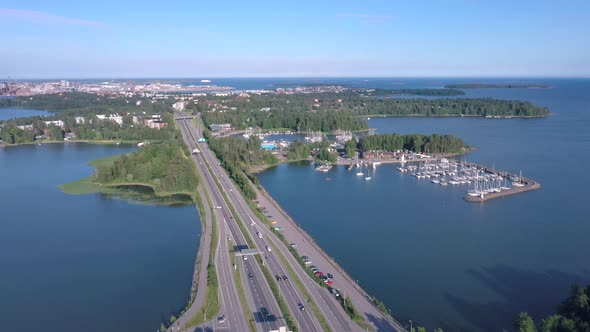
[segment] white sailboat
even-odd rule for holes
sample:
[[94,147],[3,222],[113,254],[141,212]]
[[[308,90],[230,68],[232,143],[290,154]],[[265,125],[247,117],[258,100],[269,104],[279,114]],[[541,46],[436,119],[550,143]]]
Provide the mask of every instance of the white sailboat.
[[370,172],[370,168],[368,167],[367,167],[367,177],[366,175],[365,180],[371,180],[372,176],[371,178]]
[[359,169],[359,170],[356,174],[356,176],[362,176],[365,174],[362,171],[362,164],[360,167],[357,160],[357,166]]
[[524,187],[525,185],[525,184],[522,179],[522,171],[520,171],[520,175],[517,179],[513,179],[517,181],[512,181],[512,185],[516,187]]

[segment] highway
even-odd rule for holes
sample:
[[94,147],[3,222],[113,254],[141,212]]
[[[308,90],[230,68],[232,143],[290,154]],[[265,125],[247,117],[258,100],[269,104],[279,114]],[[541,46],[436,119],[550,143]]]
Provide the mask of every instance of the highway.
[[[201,152],[195,156],[201,171],[208,175],[206,181],[216,197],[214,201],[219,202],[231,233],[237,243],[245,245],[246,241],[243,237],[212,178],[215,176],[219,181],[223,190],[230,200],[240,218],[244,223],[249,235],[266,258],[265,262],[274,276],[288,275],[288,279],[277,282],[300,331],[323,331],[321,325],[306,303],[306,298],[293,283],[291,277],[299,278],[322,315],[326,318],[327,324],[332,331],[351,331],[364,330],[349,318],[333,294],[319,285],[312,279],[286,246],[256,215],[249,206],[237,187],[228,177],[206,144],[198,144],[193,141],[201,135],[201,128],[197,128],[191,120],[179,120],[184,135],[188,131],[193,139],[192,144],[187,141],[191,150],[198,146]],[[392,319],[380,312],[367,298],[367,294],[314,242],[312,238],[299,227],[273,200],[257,190],[258,202],[273,219],[278,221],[284,235],[290,243],[297,243],[298,252],[309,257],[320,270],[334,275],[334,287],[340,290],[340,294],[350,297],[357,310],[379,331],[404,331],[404,329]],[[256,263],[254,268],[248,264],[251,260],[243,261],[246,271],[255,274],[252,283],[257,284],[250,288],[249,300],[255,307],[264,303],[256,303],[254,297],[264,291],[264,285],[259,285],[260,281],[265,282],[262,275],[257,275],[259,268]],[[290,275],[274,251],[278,249],[296,275]],[[211,168],[213,174],[209,174],[204,163],[205,159]],[[307,310],[299,310],[299,302],[305,306]],[[272,307],[270,299],[265,298],[267,305]],[[266,251],[267,246],[271,247],[273,252]],[[262,238],[258,238],[258,232],[262,233]]]
[[[213,209],[217,222],[218,243],[216,248],[215,265],[218,278],[219,288],[220,292],[219,299],[221,309],[220,316],[224,316],[226,320],[222,323],[218,323],[217,317],[208,317],[212,320],[207,324],[196,329],[198,331],[202,331],[205,326],[207,330],[247,331],[248,327],[246,318],[240,304],[237,289],[233,279],[233,274],[229,249],[226,239],[226,227],[223,227],[223,217],[221,213],[218,209]],[[194,302],[184,315],[178,318],[177,322],[169,330],[174,331],[178,331],[181,327],[185,326],[195,313],[200,314],[200,309],[204,303]],[[212,224],[211,210],[208,202],[203,194],[203,190],[199,190],[205,209],[206,222],[207,226]],[[209,252],[209,247],[201,248],[206,251],[202,256],[208,256]],[[197,155],[192,156],[197,165],[200,161]],[[184,137],[187,143],[191,148],[190,137]],[[197,168],[203,178],[202,169]],[[204,190],[210,191],[206,183]],[[200,266],[206,273],[206,266]],[[226,316],[225,312],[232,313]],[[208,231],[210,237],[210,226]],[[199,285],[200,288],[205,285]],[[196,142],[192,145],[196,146]]]
[[[246,260],[240,259],[235,260],[241,271],[240,275],[252,316],[245,319],[254,319],[257,330],[264,332],[277,329],[281,326],[286,326],[286,322],[282,316],[279,307],[265,278],[260,267],[256,262],[253,256]],[[248,245],[221,193],[214,182],[213,176],[219,177],[210,173],[202,154],[193,154],[207,190],[210,194],[214,207],[214,211],[220,216],[216,219],[220,221],[219,228],[227,231],[226,238],[220,238],[220,243],[227,243],[227,237],[233,241],[234,249],[247,249]],[[191,119],[177,120],[184,138],[191,151],[198,146],[197,138],[200,137]],[[226,319],[230,320],[238,311],[242,312],[241,308],[233,307],[231,308],[223,308]],[[220,285],[234,283],[232,273],[219,275]],[[230,303],[239,299],[237,294],[231,295],[222,293],[223,303]],[[219,263],[223,266],[233,268],[230,260]],[[230,251],[226,246],[223,251]],[[202,145],[197,147],[201,149]]]

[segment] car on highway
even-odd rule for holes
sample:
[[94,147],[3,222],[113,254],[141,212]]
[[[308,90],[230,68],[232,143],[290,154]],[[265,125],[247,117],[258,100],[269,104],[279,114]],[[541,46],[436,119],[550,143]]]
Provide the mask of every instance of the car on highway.
[[283,275],[282,278],[284,280],[288,280],[288,277],[285,275]]
[[266,246],[266,250],[269,252],[271,252],[272,251],[270,247],[268,246]]
[[247,256],[243,256],[243,260],[246,261],[247,260]]
[[269,312],[265,307],[261,307],[260,312],[261,315],[263,319],[268,320],[270,317],[271,316]]
[[219,316],[218,319],[218,323],[221,324],[225,323],[226,319],[225,315],[221,315],[223,316]]
[[248,276],[251,280],[253,277],[253,276],[251,272],[248,272]]
[[298,306],[300,310],[304,311],[305,309],[304,305],[301,303],[299,303]]
[[331,289],[332,294],[333,294],[337,297],[341,296],[340,295],[338,291],[336,289],[332,288]]
[[277,281],[281,281],[282,278],[278,275],[275,275],[275,277]]

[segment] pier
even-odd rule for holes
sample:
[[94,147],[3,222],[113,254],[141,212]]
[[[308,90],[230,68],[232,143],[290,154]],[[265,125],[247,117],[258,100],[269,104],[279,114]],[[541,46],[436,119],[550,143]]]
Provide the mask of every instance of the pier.
[[[482,193],[477,196],[468,195],[464,196],[464,199],[469,202],[485,202],[490,200],[526,192],[536,190],[541,188],[541,184],[531,179],[519,176],[520,182],[524,185],[520,187],[512,186],[511,188],[498,192]],[[485,166],[467,162],[464,163],[472,167],[477,167],[481,169],[487,173],[499,175],[504,174],[507,176],[509,175],[507,174]],[[517,175],[512,174],[513,178]]]

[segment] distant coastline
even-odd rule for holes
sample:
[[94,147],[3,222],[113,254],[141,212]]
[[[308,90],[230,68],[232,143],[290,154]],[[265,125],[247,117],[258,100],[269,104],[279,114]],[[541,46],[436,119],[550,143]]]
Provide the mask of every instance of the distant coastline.
[[490,88],[511,89],[547,89],[551,87],[545,85],[527,84],[508,84],[486,83],[462,83],[460,84],[448,84],[443,87],[450,89],[483,89]]

